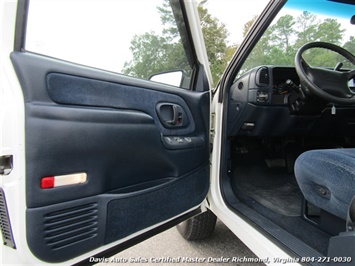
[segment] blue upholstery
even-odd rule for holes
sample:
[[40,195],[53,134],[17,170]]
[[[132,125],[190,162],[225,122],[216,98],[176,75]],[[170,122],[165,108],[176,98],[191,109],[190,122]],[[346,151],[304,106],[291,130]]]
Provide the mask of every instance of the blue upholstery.
[[315,150],[308,151],[300,155],[297,159],[295,165],[295,175],[298,183],[307,201],[322,209],[343,219],[346,219],[349,206],[351,200],[355,194],[355,149],[351,148],[347,149],[337,149]]
[[[47,90],[50,97],[53,101],[57,103],[83,106],[112,108],[143,111],[152,117],[163,135],[175,135],[175,136],[191,134],[195,129],[195,123],[189,108],[184,99],[177,95],[143,88],[110,82],[80,77],[57,73],[51,73],[47,75]],[[187,127],[172,129],[167,129],[161,124],[156,112],[156,105],[161,102],[174,103],[180,105],[186,113],[189,123]]]

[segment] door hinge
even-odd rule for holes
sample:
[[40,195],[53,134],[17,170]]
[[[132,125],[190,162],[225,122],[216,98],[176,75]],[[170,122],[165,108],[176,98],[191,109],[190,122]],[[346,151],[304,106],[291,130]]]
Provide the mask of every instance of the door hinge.
[[4,156],[0,156],[0,175],[9,175],[11,172],[13,168],[13,155],[2,155]]

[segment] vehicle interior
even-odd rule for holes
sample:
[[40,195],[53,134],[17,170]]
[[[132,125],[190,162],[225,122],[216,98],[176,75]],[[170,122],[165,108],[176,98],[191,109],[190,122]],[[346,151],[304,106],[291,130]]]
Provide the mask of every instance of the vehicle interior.
[[294,172],[294,164],[299,155],[308,150],[321,149],[338,149],[355,147],[355,134],[354,61],[355,42],[353,37],[354,29],[352,18],[355,13],[355,5],[339,1],[321,1],[313,4],[290,1],[279,12],[251,52],[229,88],[224,151],[225,158],[222,183],[224,197],[229,206],[269,237],[279,243],[282,247],[296,255],[318,257],[327,255],[330,238],[346,230],[345,220],[307,202],[297,183]]

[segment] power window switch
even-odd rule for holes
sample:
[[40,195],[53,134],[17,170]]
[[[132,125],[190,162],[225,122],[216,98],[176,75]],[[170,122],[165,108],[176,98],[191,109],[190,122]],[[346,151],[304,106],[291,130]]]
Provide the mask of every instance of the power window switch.
[[165,137],[165,141],[168,143],[172,143],[174,141],[169,137]]
[[255,125],[255,123],[247,122],[246,122],[242,125],[241,129],[244,131],[250,131],[254,129]]
[[189,137],[185,137],[184,140],[189,143],[193,142],[191,141],[193,140]]

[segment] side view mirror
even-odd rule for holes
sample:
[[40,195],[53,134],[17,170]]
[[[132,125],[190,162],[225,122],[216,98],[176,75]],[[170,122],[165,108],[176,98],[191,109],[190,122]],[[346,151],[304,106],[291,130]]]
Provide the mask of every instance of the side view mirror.
[[175,71],[164,72],[151,75],[151,76],[147,79],[152,81],[170,85],[182,88],[188,88],[189,86],[189,82],[190,78],[186,76],[186,75],[185,71],[181,70],[173,70]]

